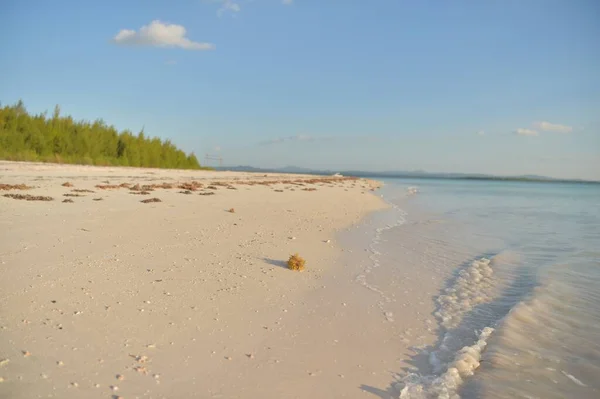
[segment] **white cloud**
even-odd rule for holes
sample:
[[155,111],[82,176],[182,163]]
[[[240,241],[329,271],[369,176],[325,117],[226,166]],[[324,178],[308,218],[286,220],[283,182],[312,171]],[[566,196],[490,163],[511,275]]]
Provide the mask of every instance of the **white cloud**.
[[282,0],[282,4],[287,5],[292,5],[294,1],[295,0]]
[[524,128],[518,128],[517,130],[516,128],[515,134],[522,136],[537,136],[539,135],[538,131],[530,129]]
[[166,47],[176,47],[188,50],[211,50],[216,47],[210,43],[195,42],[186,37],[186,28],[180,25],[164,23],[158,20],[154,20],[149,24],[141,27],[138,31],[126,29],[121,30],[112,40],[118,45],[141,46]]
[[221,7],[217,10],[217,14],[220,16],[224,14],[225,12],[238,13],[241,11],[241,7],[239,4],[232,0],[217,0],[222,4]]
[[546,121],[538,121],[540,122],[535,122],[531,125],[535,128],[542,131],[554,132],[563,133],[570,133],[574,130],[571,126],[556,124],[551,123]]
[[486,131],[481,130],[477,131],[477,135],[482,136],[483,136],[487,133],[484,132]]
[[280,137],[264,141],[259,144],[268,145],[277,144],[286,142],[297,141],[313,141],[316,139],[311,136],[307,135],[295,135],[297,136],[281,137]]
[[220,152],[221,151],[221,147],[219,146],[215,146],[213,150],[216,152]]

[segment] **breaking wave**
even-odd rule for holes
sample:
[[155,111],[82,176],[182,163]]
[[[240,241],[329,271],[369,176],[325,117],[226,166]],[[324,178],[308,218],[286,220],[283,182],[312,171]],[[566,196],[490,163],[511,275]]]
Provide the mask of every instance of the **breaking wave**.
[[414,373],[407,374],[396,387],[400,394],[400,399],[455,399],[460,397],[458,393],[465,378],[472,376],[480,364],[482,353],[488,344],[488,340],[494,331],[494,317],[486,312],[482,305],[493,303],[500,288],[494,277],[494,267],[497,262],[512,262],[516,259],[512,254],[502,253],[491,259],[481,257],[460,269],[454,280],[436,300],[437,309],[434,315],[438,321],[443,334],[436,348],[427,353],[432,372],[428,375],[421,375]]

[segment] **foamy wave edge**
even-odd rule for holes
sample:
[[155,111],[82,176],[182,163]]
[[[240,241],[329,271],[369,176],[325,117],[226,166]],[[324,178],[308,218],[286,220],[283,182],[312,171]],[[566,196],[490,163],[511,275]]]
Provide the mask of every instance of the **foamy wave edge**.
[[438,377],[428,376],[421,376],[414,374],[410,374],[406,376],[399,397],[401,399],[430,399],[434,398],[445,399],[459,399],[458,390],[462,384],[464,378],[473,375],[476,369],[479,367],[482,353],[487,345],[487,340],[495,330],[490,327],[485,327],[479,336],[479,340],[474,345],[463,347],[457,354],[454,360],[443,374]]
[[395,384],[395,388],[400,392],[399,399],[460,399],[458,392],[466,377],[472,376],[480,364],[482,354],[487,345],[487,340],[495,330],[490,326],[483,328],[472,345],[457,346],[456,328],[465,314],[479,304],[491,301],[490,289],[493,285],[492,277],[493,273],[492,265],[494,260],[483,258],[472,261],[469,266],[460,271],[452,286],[448,287],[437,299],[438,309],[435,314],[441,327],[447,329],[437,349],[429,353],[429,362],[433,369],[434,374],[425,376],[412,373],[406,375],[401,382]]

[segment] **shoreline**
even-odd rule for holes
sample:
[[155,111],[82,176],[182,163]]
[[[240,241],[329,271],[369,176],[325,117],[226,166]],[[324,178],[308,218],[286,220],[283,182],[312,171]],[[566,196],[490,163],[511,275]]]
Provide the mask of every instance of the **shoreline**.
[[[315,330],[303,339],[296,327],[310,319],[328,319],[338,308],[320,303],[314,298],[336,298],[328,281],[334,281],[343,251],[336,238],[338,233],[388,205],[369,191],[379,186],[378,182],[315,176],[109,168],[1,162],[2,184],[24,184],[38,188],[2,192],[54,197],[55,201],[39,202],[0,197],[1,228],[9,233],[0,246],[4,279],[0,291],[2,314],[0,357],[8,360],[0,370],[0,393],[14,398],[33,397],[51,392],[58,397],[162,397],[248,397],[258,392],[265,397],[303,397],[306,393],[327,398],[327,392],[309,391],[329,385],[319,370],[308,366],[311,360],[331,361],[320,323],[311,325]],[[286,258],[295,251],[307,259],[307,271],[299,274],[285,269]],[[154,188],[149,195],[130,195],[136,184],[157,185],[165,181],[176,182],[172,189]],[[140,199],[159,197],[162,203],[142,204]],[[345,381],[351,394],[359,392],[353,381]],[[196,184],[188,191],[176,186],[186,182]],[[74,203],[60,203],[64,197]],[[100,186],[120,186],[101,190]]]

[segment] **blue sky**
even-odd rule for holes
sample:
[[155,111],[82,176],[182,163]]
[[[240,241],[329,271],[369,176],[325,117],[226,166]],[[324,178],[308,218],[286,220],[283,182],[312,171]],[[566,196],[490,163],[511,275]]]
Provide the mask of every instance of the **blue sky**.
[[205,153],[220,154],[227,165],[279,166],[292,165],[330,169],[415,170],[517,174],[525,173],[600,179],[600,2],[593,0],[247,0],[193,0],[85,1],[7,0],[0,15],[0,101],[5,104],[22,99],[31,112],[51,111],[56,104],[79,120],[101,118],[120,129],[145,130],[147,134],[170,139],[187,151],[195,151],[201,160]]

